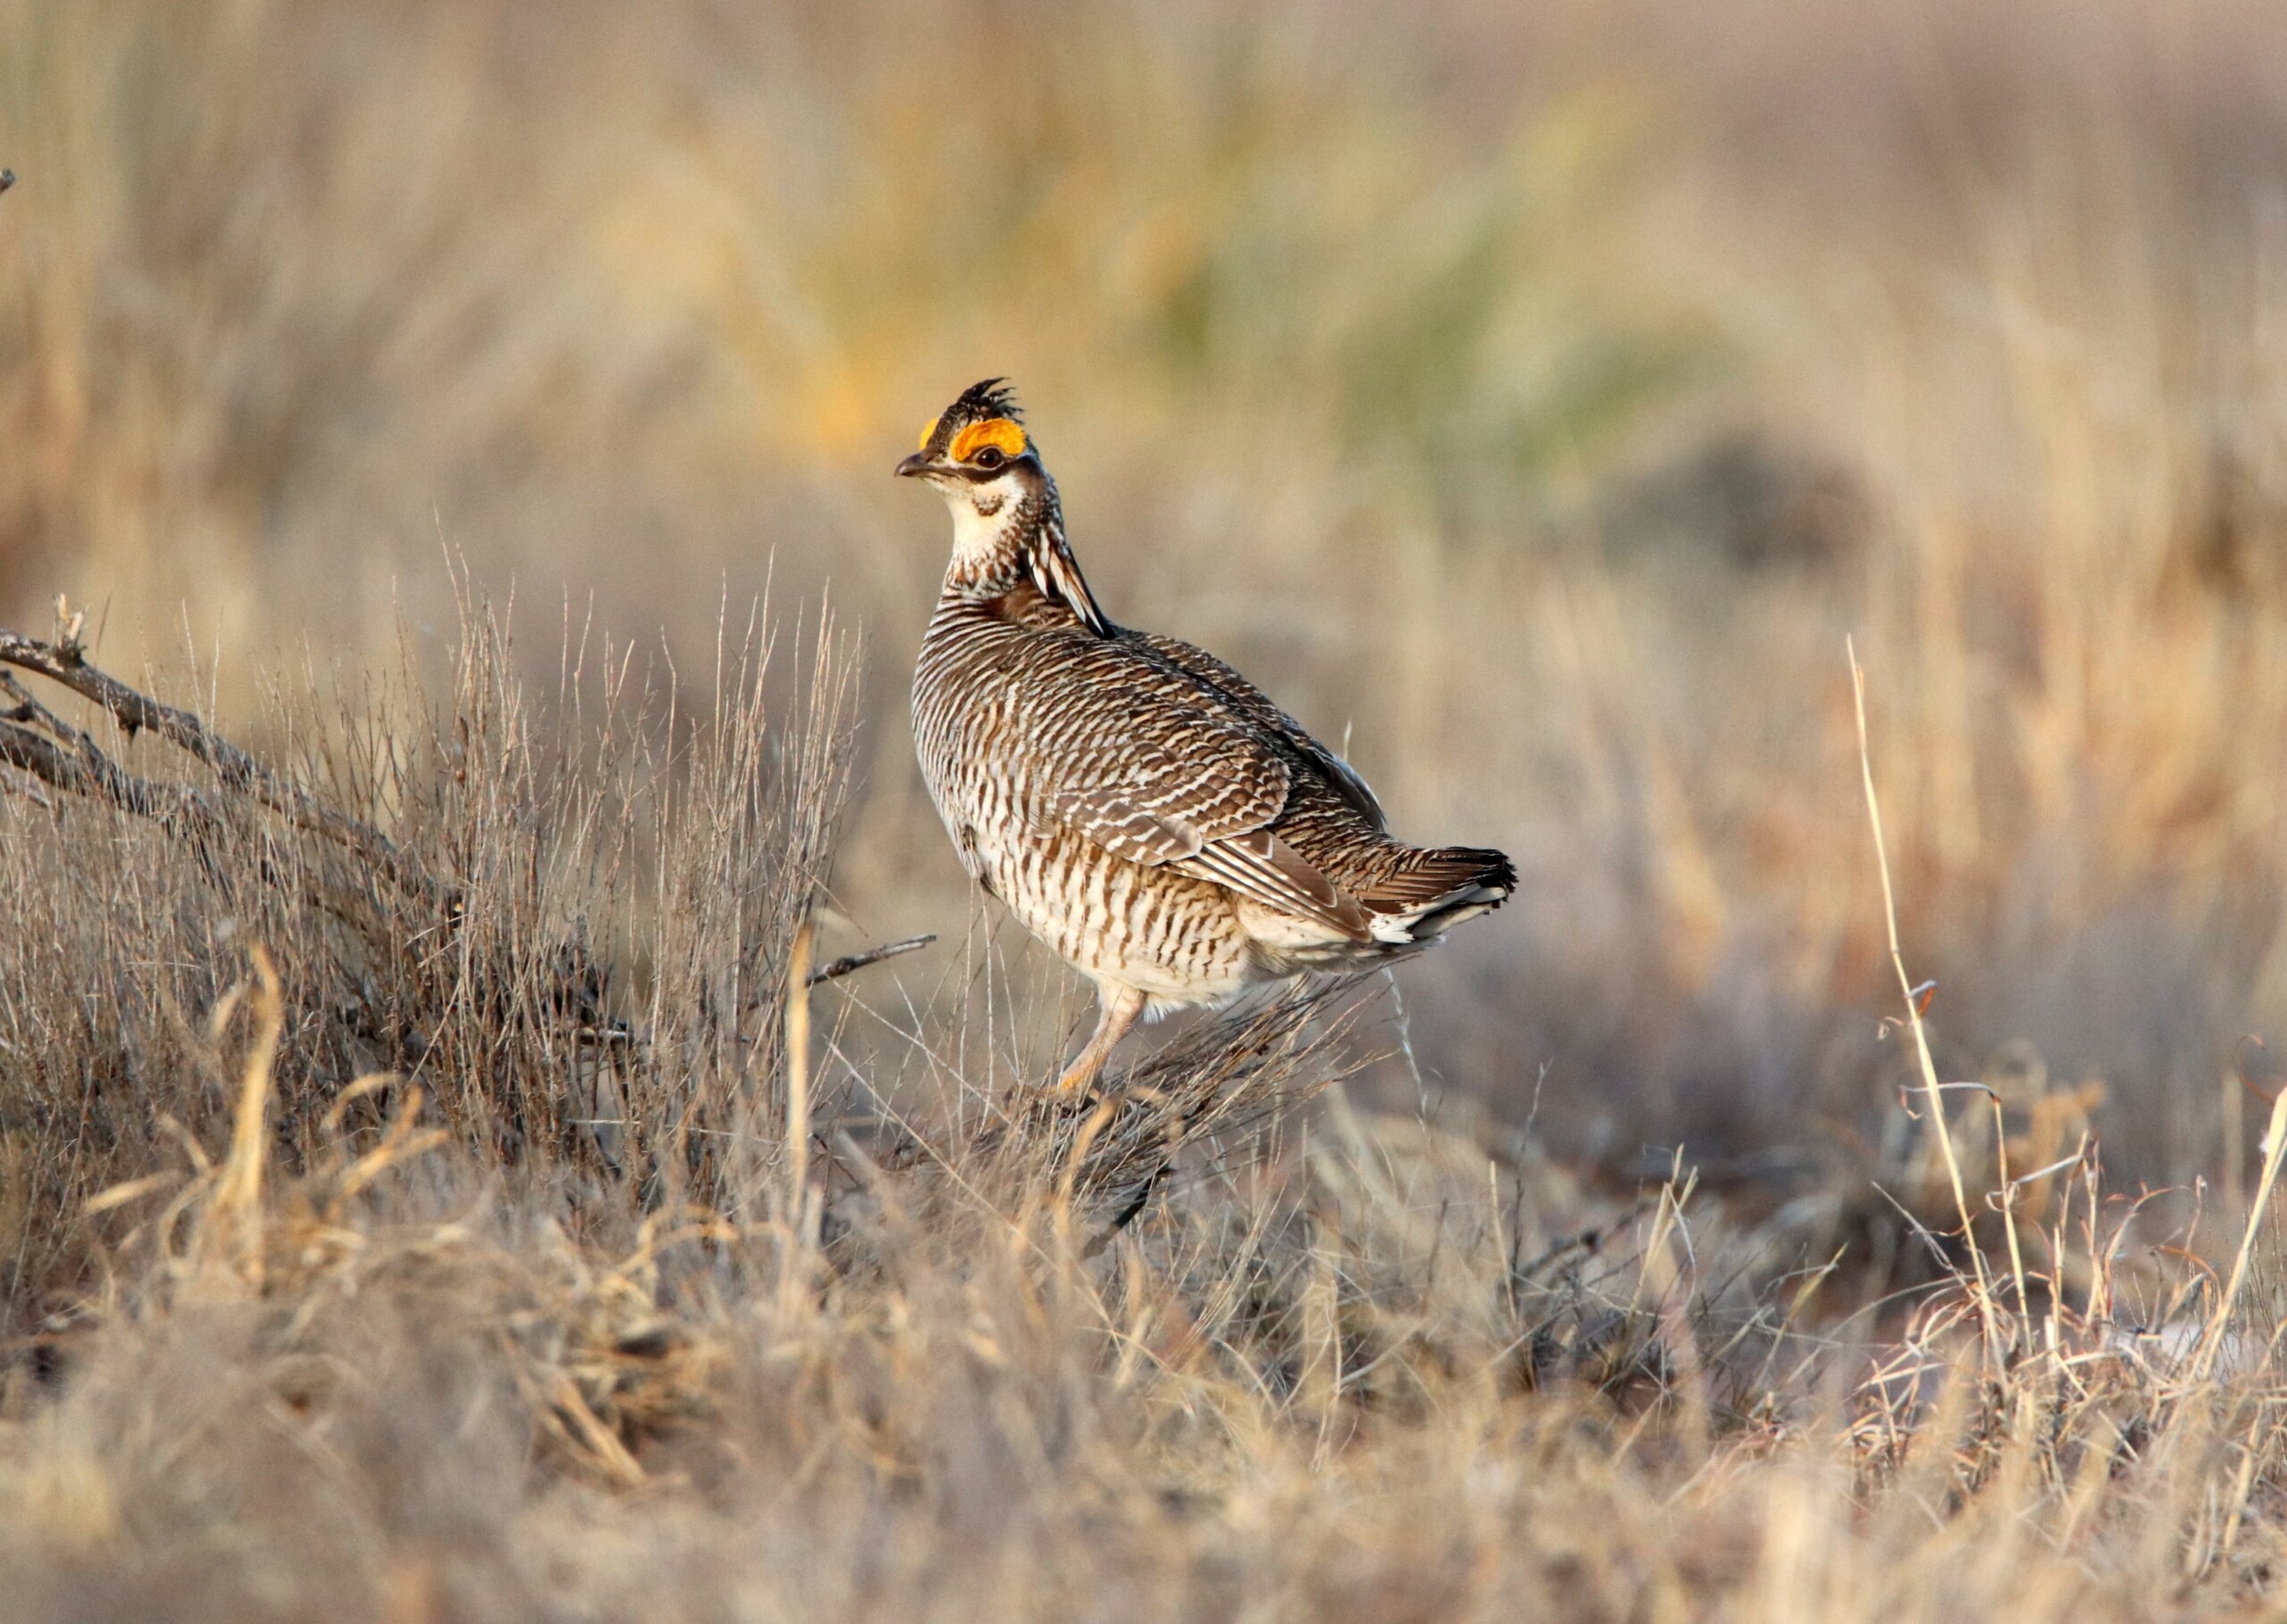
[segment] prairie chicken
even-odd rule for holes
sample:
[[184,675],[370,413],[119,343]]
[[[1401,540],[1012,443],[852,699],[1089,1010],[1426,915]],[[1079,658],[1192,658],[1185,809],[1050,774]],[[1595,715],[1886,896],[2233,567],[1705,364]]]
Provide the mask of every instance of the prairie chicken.
[[1059,1092],[1085,1089],[1138,1017],[1229,1000],[1256,983],[1309,973],[1357,971],[1414,953],[1455,925],[1500,905],[1516,883],[1512,862],[1496,850],[1411,848],[1388,835],[1382,809],[1362,778],[1229,666],[1191,644],[1111,624],[1090,591],[1066,537],[1058,494],[1002,380],[971,387],[925,431],[920,449],[896,470],[937,487],[954,516],[953,555],[917,660],[913,695],[915,732],[925,780],[968,873],[1041,939],[1097,984],[1101,1011],[1095,1033],[1057,1084]]

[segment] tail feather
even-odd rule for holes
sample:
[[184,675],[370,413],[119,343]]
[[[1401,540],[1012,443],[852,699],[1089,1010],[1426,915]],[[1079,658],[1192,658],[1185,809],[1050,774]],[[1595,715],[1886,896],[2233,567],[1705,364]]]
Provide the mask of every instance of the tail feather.
[[1500,906],[1514,892],[1516,868],[1504,853],[1489,849],[1448,848],[1411,852],[1399,870],[1360,900],[1372,916],[1371,931],[1376,940],[1395,943],[1428,942],[1455,925]]

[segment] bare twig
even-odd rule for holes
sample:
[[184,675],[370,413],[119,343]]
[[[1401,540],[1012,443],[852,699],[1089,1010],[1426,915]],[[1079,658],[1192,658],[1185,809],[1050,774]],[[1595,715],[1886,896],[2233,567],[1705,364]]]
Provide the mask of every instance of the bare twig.
[[[246,793],[301,828],[339,845],[397,887],[442,905],[450,901],[450,892],[377,829],[326,804],[264,766],[187,711],[155,701],[86,662],[84,650],[71,631],[52,643],[0,629],[0,663],[46,677],[105,710],[130,735],[147,729],[214,770],[226,790]],[[20,701],[16,722],[36,724],[74,749],[93,777],[66,781],[43,770],[38,734],[26,725],[13,728],[7,758],[65,790],[101,796],[130,811],[164,819],[167,802],[181,795],[126,774],[109,761],[86,734],[60,722],[10,679],[9,692]]]
[[932,933],[882,945],[834,959],[808,972],[803,984],[813,986],[842,977],[881,961],[921,949],[934,942],[937,937]]
[[71,748],[85,763],[93,766],[104,760],[99,748],[83,732],[53,713],[8,672],[0,669],[0,692],[17,701],[15,707],[0,719],[26,724]]
[[23,724],[13,714],[0,720],[0,760],[62,791],[106,801],[124,811],[155,820],[178,836],[200,840],[218,831],[223,819],[209,798],[192,789],[154,783],[126,773],[98,752],[92,759]]

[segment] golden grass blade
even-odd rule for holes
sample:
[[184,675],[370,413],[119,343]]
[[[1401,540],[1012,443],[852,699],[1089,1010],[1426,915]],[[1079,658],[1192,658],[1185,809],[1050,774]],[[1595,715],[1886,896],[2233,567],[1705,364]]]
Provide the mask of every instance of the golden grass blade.
[[1933,1128],[1940,1146],[1959,1222],[1959,1232],[1973,1265],[1984,1357],[1997,1364],[2006,1354],[1986,1265],[1973,1226],[1972,1216],[1946,1113],[1943,1092],[1937,1075],[1913,981],[1904,964],[1895,898],[1872,766],[1865,703],[1865,678],[1856,654],[1855,640],[1846,637],[1846,652],[1851,673],[1864,792],[1877,856],[1889,954],[1899,985]]
[[180,1180],[181,1175],[163,1172],[155,1174],[112,1186],[91,1198],[81,1210],[84,1217],[94,1217],[131,1203],[147,1196],[171,1188]]
[[787,1181],[783,1212],[797,1238],[797,1248],[807,1248],[810,1242],[809,1203],[809,1151],[810,1120],[809,1080],[811,960],[815,925],[807,917],[794,933],[788,970],[785,1026]]
[[2264,1159],[2260,1178],[2230,1274],[2200,1341],[2190,1370],[2193,1380],[2204,1381],[2211,1376],[2228,1332],[2230,1318],[2244,1284],[2262,1232],[2263,1222],[2276,1183],[2283,1154],[2287,1148],[2287,1089],[2283,1089],[2273,1101],[2263,1143]]
[[239,1280],[256,1292],[262,1290],[264,1263],[264,1184],[269,1156],[267,1120],[275,1064],[284,1025],[281,983],[267,950],[258,943],[252,951],[256,981],[252,1001],[256,1028],[241,1076],[230,1145],[201,1220],[202,1235],[229,1257]]

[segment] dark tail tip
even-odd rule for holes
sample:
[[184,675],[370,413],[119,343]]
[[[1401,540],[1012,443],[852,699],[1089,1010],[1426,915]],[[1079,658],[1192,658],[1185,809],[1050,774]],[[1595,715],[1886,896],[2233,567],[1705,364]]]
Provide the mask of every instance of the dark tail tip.
[[1426,854],[1432,860],[1423,866],[1423,872],[1445,883],[1448,891],[1457,892],[1470,891],[1497,893],[1496,900],[1505,900],[1516,888],[1517,875],[1513,863],[1506,854],[1494,849],[1449,848]]
[[1515,890],[1517,878],[1514,865],[1505,854],[1495,850],[1456,847],[1413,852],[1403,869],[1362,900],[1377,912],[1403,912],[1416,908],[1436,911],[1445,906],[1467,906],[1481,912],[1506,900]]

